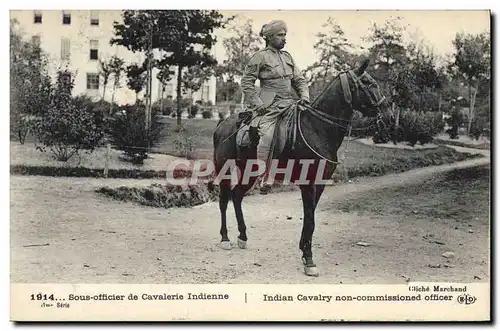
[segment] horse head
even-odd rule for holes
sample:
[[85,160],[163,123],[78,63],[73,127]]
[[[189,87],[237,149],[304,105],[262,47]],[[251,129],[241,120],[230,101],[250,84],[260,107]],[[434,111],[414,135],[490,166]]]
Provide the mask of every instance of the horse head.
[[379,131],[388,125],[384,121],[381,111],[386,110],[389,114],[389,126],[393,126],[394,122],[394,116],[388,106],[387,99],[383,94],[377,82],[366,70],[368,68],[370,60],[366,58],[359,67],[342,74],[341,74],[341,83],[344,85],[342,75],[344,75],[344,81],[347,80],[345,76],[349,75],[354,84],[353,88],[345,87],[343,86],[344,94],[348,91],[347,94],[354,92],[356,97],[352,98],[351,107],[359,111],[365,116],[370,117],[377,117],[376,125]]
[[344,89],[344,93],[347,91],[354,92],[355,96],[352,100],[352,107],[360,112],[365,116],[370,117],[381,116],[381,110],[387,107],[386,99],[376,81],[366,70],[368,68],[370,60],[366,58],[359,67],[353,70],[348,71],[343,75],[349,75],[354,84],[353,89]]

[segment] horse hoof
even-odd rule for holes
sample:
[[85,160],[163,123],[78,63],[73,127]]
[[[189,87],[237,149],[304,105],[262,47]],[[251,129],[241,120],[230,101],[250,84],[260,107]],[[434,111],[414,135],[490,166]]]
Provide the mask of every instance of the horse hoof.
[[241,249],[246,249],[247,247],[247,242],[242,240],[238,238],[238,247]]
[[307,265],[304,269],[305,273],[307,276],[318,277],[319,275],[319,273],[316,267],[307,267]]
[[231,248],[231,242],[229,241],[224,241],[220,242],[220,247],[225,250],[230,250]]

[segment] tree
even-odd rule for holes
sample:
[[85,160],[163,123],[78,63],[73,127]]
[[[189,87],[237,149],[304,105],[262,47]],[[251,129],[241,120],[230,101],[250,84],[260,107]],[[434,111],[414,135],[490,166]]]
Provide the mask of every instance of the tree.
[[[369,48],[370,55],[374,62],[374,76],[377,80],[382,81],[382,87],[386,95],[391,95],[392,103],[392,111],[394,112],[396,103],[406,102],[411,91],[412,79],[412,74],[408,67],[409,61],[407,54],[407,49],[404,40],[404,35],[406,28],[402,23],[400,17],[388,19],[381,27],[374,22],[370,28],[370,34],[364,39],[372,44]],[[398,111],[396,115],[396,126],[399,122],[400,109],[398,106]]]
[[416,98],[413,102],[413,108],[418,110],[427,109],[441,111],[443,93],[445,86],[449,84],[446,69],[446,62],[422,41],[421,43],[413,42],[408,45],[408,51],[411,61],[410,66],[413,72],[415,93]]
[[349,69],[354,66],[357,59],[354,55],[355,47],[345,36],[344,32],[334,18],[329,17],[326,22],[321,26],[327,31],[317,33],[316,36],[319,40],[313,45],[319,59],[310,66],[305,69],[304,71],[311,85],[312,95],[317,95],[332,78],[341,72]]
[[124,60],[116,56],[114,56],[110,59],[109,64],[109,68],[114,78],[113,81],[113,88],[111,101],[110,108],[110,114],[112,114],[113,108],[114,100],[116,89],[120,87],[120,82],[122,71],[124,70],[123,65],[124,67]]
[[191,95],[193,91],[194,92],[198,91],[202,87],[203,83],[209,79],[213,74],[213,70],[210,68],[205,68],[194,66],[187,69],[184,73],[182,79],[183,83],[182,88],[183,86],[183,92]]
[[[235,81],[236,77],[240,78],[244,75],[245,68],[252,55],[259,50],[261,43],[259,36],[253,29],[253,21],[248,19],[242,23],[239,21],[233,21],[229,29],[233,32],[233,36],[223,39],[223,45],[227,58],[221,64],[217,66],[215,76],[222,80],[218,85],[223,89],[224,99],[222,100],[228,101],[234,98],[238,90],[234,88],[235,84],[239,86]],[[244,102],[242,97],[240,103]]]
[[227,58],[220,66],[221,68],[220,74],[226,74],[230,80],[234,80],[235,77],[242,77],[246,66],[252,55],[259,50],[261,42],[258,34],[253,29],[253,20],[247,20],[242,24],[238,22],[233,22],[229,28],[232,32],[233,36],[223,40],[223,44]]
[[184,70],[194,66],[203,68],[216,65],[217,61],[210,53],[211,48],[215,45],[216,39],[212,34],[215,29],[225,27],[226,21],[218,11],[212,10],[182,10],[136,11],[132,10],[123,12],[123,23],[114,22],[115,37],[111,39],[110,43],[121,45],[132,51],[148,52],[152,50],[159,50],[162,55],[160,59],[150,62],[159,67],[177,67],[177,117],[178,127],[182,126],[180,115],[181,109],[180,99],[182,84],[182,76]]
[[468,89],[469,108],[468,125],[467,132],[470,132],[472,123],[474,116],[474,109],[477,93],[481,84],[489,83],[491,66],[490,51],[491,46],[489,34],[485,32],[480,34],[471,34],[457,33],[453,42],[455,50],[454,58],[451,64],[451,68],[457,78],[464,80],[467,85]]
[[105,96],[106,90],[109,80],[110,77],[112,73],[112,68],[111,70],[110,62],[106,62],[105,60],[101,59],[100,58],[99,63],[100,68],[99,72],[103,79],[103,91],[102,100],[105,100]]
[[125,68],[127,79],[127,87],[134,91],[136,94],[136,103],[139,101],[138,97],[139,93],[143,90],[146,83],[146,71],[143,64],[140,68],[136,63],[132,63],[134,64],[129,65]]
[[158,68],[160,69],[157,75],[157,79],[158,79],[161,85],[160,105],[160,109],[161,113],[163,113],[164,101],[163,103],[165,89],[165,85],[170,81],[172,75],[175,74],[175,71],[171,70],[170,67],[161,67],[163,68]]
[[16,134],[21,144],[24,143],[26,136],[33,122],[34,117],[46,111],[49,105],[52,91],[52,83],[48,71],[48,61],[46,56],[40,48],[36,45],[23,40],[24,35],[19,29],[17,21],[11,19],[10,26],[10,128],[11,132]]
[[225,81],[222,77],[218,76],[216,80],[216,102],[222,101],[229,102],[227,101],[241,102],[242,95],[239,84],[233,80],[229,78]]
[[68,70],[58,71],[57,82],[55,86],[55,91],[51,95],[50,105],[46,111],[41,114],[36,124],[36,130],[37,138],[43,146],[37,146],[37,149],[44,151],[48,148],[56,159],[60,161],[66,161],[84,149],[91,151],[98,145],[104,135],[104,131],[102,127],[97,124],[94,114],[77,102],[72,97],[72,90],[74,86],[74,79]]
[[[169,43],[166,48],[167,54],[158,62],[162,65],[173,65],[177,67],[177,120],[178,128],[181,128],[181,100],[182,76],[184,70],[188,70],[192,67],[197,67],[201,69],[214,66],[218,63],[210,53],[211,48],[215,45],[216,39],[212,34],[213,30],[217,28],[225,27],[226,22],[221,14],[214,10],[209,11],[205,10],[185,10],[183,11],[175,11],[169,12],[171,17],[174,28],[176,32],[176,38]],[[197,51],[196,48],[202,48]]]

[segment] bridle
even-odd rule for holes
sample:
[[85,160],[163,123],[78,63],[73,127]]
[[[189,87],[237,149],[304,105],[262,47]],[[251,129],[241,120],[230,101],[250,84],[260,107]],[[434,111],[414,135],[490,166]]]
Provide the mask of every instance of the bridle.
[[[341,73],[339,76],[345,100],[350,106],[354,110],[352,102],[353,100],[348,76],[353,80],[357,101],[360,97],[360,91],[362,91],[368,99],[371,107],[378,109],[377,120],[377,127],[380,128],[383,124],[382,115],[378,108],[385,101],[385,96],[383,96],[377,100],[376,96],[372,95],[370,88],[377,83],[374,81],[367,85],[361,80],[367,74],[365,70],[360,76],[357,76],[353,70]],[[308,113],[316,117],[329,124],[338,126],[348,130],[348,138],[344,152],[344,156],[351,133],[351,122],[346,126],[338,123],[337,120],[347,121],[344,119],[338,118],[305,104],[301,105],[308,110]],[[300,107],[296,107],[298,114],[297,125],[303,141],[310,150],[322,159],[334,164],[339,164],[343,162],[331,160],[321,155],[308,144],[301,130],[300,119],[301,111]],[[312,104],[315,104],[329,89],[335,80],[332,80],[328,86],[316,97]],[[293,147],[295,144],[295,140],[292,145]]]

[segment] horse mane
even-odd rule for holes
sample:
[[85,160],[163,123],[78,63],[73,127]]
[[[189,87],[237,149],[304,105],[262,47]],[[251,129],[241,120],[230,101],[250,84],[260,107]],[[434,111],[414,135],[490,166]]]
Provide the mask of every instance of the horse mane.
[[339,79],[341,74],[344,73],[348,72],[346,71],[342,71],[333,77],[330,81],[321,91],[314,99],[310,106],[314,107],[316,106],[322,101],[323,101],[324,96],[328,90],[330,90],[334,83]]

